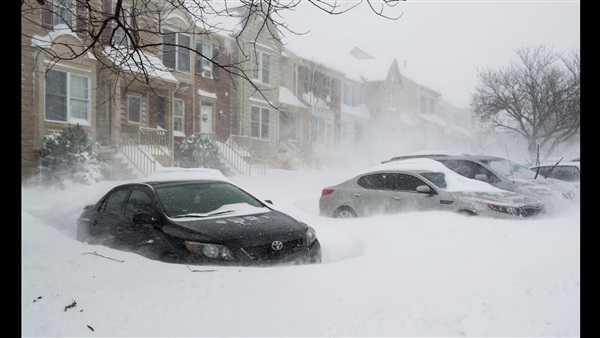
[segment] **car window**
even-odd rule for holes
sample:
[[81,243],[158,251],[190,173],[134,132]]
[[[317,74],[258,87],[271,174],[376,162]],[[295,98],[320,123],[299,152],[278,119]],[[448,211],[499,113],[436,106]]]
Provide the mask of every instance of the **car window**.
[[155,188],[156,195],[166,214],[171,217],[191,213],[208,213],[220,208],[224,205],[231,204],[245,203],[255,207],[262,207],[265,205],[241,189],[229,183],[223,182],[209,182],[205,183],[188,183]]
[[423,172],[419,174],[421,175],[433,183],[438,187],[443,189],[447,187],[447,185],[445,179],[445,174],[440,172]]
[[131,193],[125,207],[125,216],[131,216],[135,214],[144,212],[148,213],[152,211],[152,201],[150,197],[144,192],[140,190],[134,189]]
[[129,188],[124,188],[119,190],[114,191],[107,196],[103,202],[101,206],[99,211],[105,213],[120,214],[123,212],[123,208],[125,200],[129,192]]
[[532,179],[536,178],[536,172],[528,168],[504,159],[486,159],[481,161],[495,170],[499,172],[508,177],[522,179]]
[[426,184],[423,180],[411,175],[399,173],[377,173],[375,174],[370,174],[362,176],[356,183],[365,189],[380,190],[416,191],[417,186]]
[[450,169],[455,172],[461,175],[471,179],[475,179],[475,176],[479,174],[483,174],[487,176],[490,183],[500,182],[500,179],[494,173],[486,168],[480,164],[476,162],[467,160],[437,160],[445,165]]

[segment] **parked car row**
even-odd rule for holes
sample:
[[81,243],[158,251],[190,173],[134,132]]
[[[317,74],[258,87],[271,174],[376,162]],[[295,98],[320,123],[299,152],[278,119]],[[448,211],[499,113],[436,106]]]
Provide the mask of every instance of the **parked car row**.
[[399,156],[383,162],[389,162],[412,158],[429,158],[440,162],[453,171],[465,177],[486,182],[498,188],[529,196],[544,202],[548,208],[559,208],[565,205],[565,201],[575,201],[579,199],[579,192],[572,184],[558,179],[546,177],[522,165],[500,157],[492,156],[464,154],[418,154],[416,155]]
[[[229,180],[219,170],[209,169],[162,168],[151,177],[115,186],[95,203],[85,207],[77,221],[77,240],[136,253],[159,261],[189,264],[249,265],[308,264],[321,262],[321,245],[312,227],[274,208],[270,200],[262,200]],[[504,219],[526,219],[539,216],[558,203],[578,199],[577,189],[567,182],[544,176],[561,172],[557,164],[548,169],[541,165],[536,171],[501,158],[488,156],[436,154],[420,154],[393,158],[380,164],[349,175],[322,189],[319,201],[320,216],[338,218],[351,218],[419,211],[447,211],[469,216],[479,216]]]

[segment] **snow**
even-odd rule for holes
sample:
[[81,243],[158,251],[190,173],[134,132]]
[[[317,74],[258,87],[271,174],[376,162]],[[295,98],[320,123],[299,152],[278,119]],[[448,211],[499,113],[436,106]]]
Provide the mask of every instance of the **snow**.
[[580,212],[579,204],[538,220],[505,220],[473,218],[442,212],[419,212],[359,219],[333,219],[318,216],[318,200],[322,189],[350,172],[364,169],[357,165],[297,171],[270,169],[265,176],[230,176],[230,180],[264,199],[272,199],[275,207],[314,227],[323,250],[323,263],[316,265],[265,267],[187,266],[153,261],[134,254],[75,241],[75,221],[84,206],[94,202],[118,182],[102,181],[94,185],[68,185],[61,189],[22,185],[21,312],[21,337],[95,337],[272,336],[467,336],[580,337]]
[[280,86],[279,89],[279,101],[282,103],[297,107],[306,108],[306,105],[295,96],[288,88]]

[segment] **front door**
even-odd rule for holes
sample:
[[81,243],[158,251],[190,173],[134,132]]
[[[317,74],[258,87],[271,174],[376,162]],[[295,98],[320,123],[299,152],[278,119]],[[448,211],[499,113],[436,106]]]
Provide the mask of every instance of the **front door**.
[[201,106],[200,119],[200,132],[203,134],[212,134],[213,132],[214,107],[213,103],[203,102]]

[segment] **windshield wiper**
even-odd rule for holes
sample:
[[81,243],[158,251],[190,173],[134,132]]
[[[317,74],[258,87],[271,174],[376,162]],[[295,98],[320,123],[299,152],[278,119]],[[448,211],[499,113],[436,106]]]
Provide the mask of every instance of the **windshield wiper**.
[[174,218],[178,218],[193,217],[202,218],[225,214],[234,212],[234,210],[227,210],[225,211],[221,211],[209,213],[190,213],[173,216],[171,217]]

